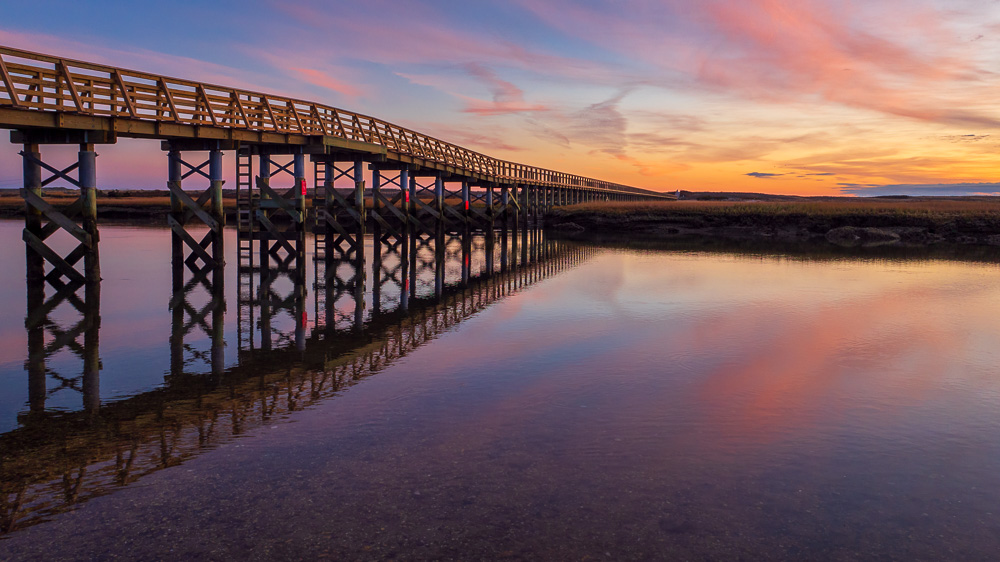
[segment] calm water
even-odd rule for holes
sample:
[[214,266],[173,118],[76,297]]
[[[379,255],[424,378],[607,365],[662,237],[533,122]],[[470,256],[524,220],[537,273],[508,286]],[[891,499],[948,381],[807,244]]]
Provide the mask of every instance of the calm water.
[[400,256],[385,255],[379,275],[370,271],[373,248],[369,239],[365,305],[359,308],[350,291],[323,290],[311,260],[304,296],[284,277],[266,306],[249,303],[232,255],[225,271],[225,305],[215,306],[203,285],[176,296],[171,289],[169,230],[103,226],[98,391],[91,383],[89,410],[81,374],[94,343],[72,327],[86,316],[65,302],[51,312],[45,331],[45,396],[29,393],[24,254],[18,222],[0,222],[0,304],[0,444],[4,559],[315,558],[710,559],[995,559],[1000,549],[1000,265],[935,260],[817,259],[787,255],[596,248],[532,238],[503,253],[481,238],[417,250],[410,278],[400,275]]

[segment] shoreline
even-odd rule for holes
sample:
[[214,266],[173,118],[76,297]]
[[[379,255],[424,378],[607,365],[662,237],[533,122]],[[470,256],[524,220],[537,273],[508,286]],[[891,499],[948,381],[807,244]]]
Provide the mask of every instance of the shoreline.
[[[720,201],[688,200],[652,203],[589,203],[548,209],[541,224],[547,230],[569,238],[634,238],[646,240],[710,239],[791,243],[823,243],[847,248],[889,246],[977,245],[1000,246],[1000,198],[983,197],[870,199],[857,198],[786,201]],[[108,192],[98,197],[98,220],[165,224],[170,210],[170,199],[166,192],[131,192]],[[24,218],[24,202],[18,195],[4,194],[0,199],[0,218],[15,220]],[[233,193],[222,199],[227,221],[236,219],[236,201]],[[57,207],[69,204],[76,198],[68,194],[45,194],[45,199]]]
[[943,244],[1000,246],[1000,201],[979,199],[926,199],[871,201],[857,200],[796,203],[782,202],[724,202],[683,201],[664,203],[593,203],[553,209],[546,214],[546,228],[570,236],[629,236],[650,239],[708,238],[789,242],[823,242],[844,247],[902,246],[925,246]]

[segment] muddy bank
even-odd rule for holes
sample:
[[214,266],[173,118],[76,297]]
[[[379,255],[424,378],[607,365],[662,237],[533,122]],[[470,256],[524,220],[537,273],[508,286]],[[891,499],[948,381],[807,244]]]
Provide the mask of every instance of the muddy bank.
[[638,236],[646,239],[691,238],[707,237],[734,240],[773,240],[785,242],[821,242],[844,247],[864,247],[894,245],[919,246],[946,244],[1000,246],[1000,206],[994,203],[934,209],[927,205],[890,207],[880,206],[814,206],[803,209],[773,204],[730,206],[692,205],[685,208],[683,202],[657,208],[649,206],[602,208],[595,206],[579,206],[551,210],[546,217],[546,228],[569,235],[587,235]]

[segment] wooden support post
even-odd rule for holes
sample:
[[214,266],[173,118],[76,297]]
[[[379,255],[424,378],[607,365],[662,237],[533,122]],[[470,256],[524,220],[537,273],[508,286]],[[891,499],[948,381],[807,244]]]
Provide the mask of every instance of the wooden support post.
[[487,218],[490,224],[489,225],[488,230],[492,230],[495,217],[493,185],[489,183],[486,187],[485,201],[487,212]]
[[471,212],[470,207],[470,186],[468,180],[462,180],[461,185],[461,192],[463,211],[463,215],[465,218],[465,226],[467,230],[471,218],[470,215]]
[[303,270],[300,276],[304,281],[304,270],[305,240],[307,221],[307,213],[306,200],[308,188],[306,174],[305,155],[301,150],[293,156],[293,190],[295,202],[295,208],[299,214],[299,219],[296,224],[296,264]]
[[435,178],[434,189],[434,205],[438,215],[438,221],[443,223],[445,220],[445,206],[444,185],[444,181],[441,174],[437,174]]
[[84,259],[84,275],[88,284],[99,283],[100,279],[100,269],[98,247],[97,205],[96,200],[97,183],[96,168],[96,154],[93,144],[81,144],[79,155],[79,173],[82,225],[83,229],[90,237],[90,246],[85,250]]
[[305,155],[301,151],[293,155],[294,194],[296,202],[296,208],[304,215],[306,208],[306,200],[308,188],[306,174]]
[[416,200],[417,196],[417,185],[416,174],[410,176],[407,183],[408,187],[408,215],[411,219],[415,219],[417,206]]
[[[266,228],[261,228],[259,234],[260,238],[259,249],[259,261],[262,274],[262,286],[270,268],[270,245],[271,235]],[[268,224],[272,212],[267,204],[271,197],[269,192],[258,188],[259,198],[258,211],[259,215],[258,219],[261,223]],[[271,177],[270,157],[266,154],[259,154],[259,175],[260,181],[269,184]],[[261,305],[262,323],[267,318],[268,336],[270,338],[269,307]],[[264,341],[264,331],[262,327],[262,344]],[[271,344],[268,338],[268,346]],[[263,285],[260,290],[263,291]]]
[[[212,150],[209,154],[209,171],[211,206],[211,216],[216,222],[213,229],[212,246],[212,255],[216,268],[221,268],[224,263],[223,230],[225,223],[225,214],[223,206],[223,197],[222,190],[224,182],[223,177],[223,154],[221,150]],[[222,275],[219,275],[217,281],[221,283]]]
[[504,184],[501,193],[501,204],[502,228],[506,229],[509,223],[510,209],[511,202],[510,201],[510,187],[508,184]]
[[372,212],[373,216],[381,216],[381,204],[380,200],[381,196],[382,174],[380,169],[376,166],[372,166],[372,184],[371,188],[372,196]]
[[[42,179],[41,156],[38,144],[25,144],[22,152],[23,170],[23,187],[25,191],[41,199],[42,193]],[[26,244],[26,274],[29,294],[33,286],[43,290],[43,300],[44,298],[44,257],[30,245]],[[42,211],[26,201],[25,206],[25,230],[40,240],[42,236]]]
[[522,184],[518,195],[518,199],[520,202],[520,207],[519,211],[523,225],[527,225],[529,220],[530,206],[530,187],[526,184]]
[[[168,152],[168,188],[170,192],[171,216],[180,223],[183,221],[183,204],[175,192],[182,190],[182,179],[181,156],[179,151],[172,149]],[[179,234],[172,232],[171,237],[172,285],[174,290],[179,290],[183,285],[183,240]]]
[[354,197],[354,202],[358,215],[357,221],[359,225],[357,232],[359,239],[359,245],[363,245],[363,239],[365,232],[366,215],[365,204],[365,183],[363,177],[363,160],[357,159],[354,163],[354,180],[355,184]]
[[[335,161],[327,161],[325,164],[325,196],[323,202],[323,221],[322,226],[324,234],[324,255],[328,261],[333,256],[336,249],[336,234],[333,230],[329,222],[331,218],[335,218],[333,206],[335,199],[334,193],[335,187],[335,180],[337,172]],[[333,316],[328,316],[327,319],[328,326],[332,326],[333,322]]]
[[401,209],[404,215],[404,231],[410,223],[411,211],[412,185],[410,181],[409,170],[405,167],[400,170],[399,183],[401,194]]

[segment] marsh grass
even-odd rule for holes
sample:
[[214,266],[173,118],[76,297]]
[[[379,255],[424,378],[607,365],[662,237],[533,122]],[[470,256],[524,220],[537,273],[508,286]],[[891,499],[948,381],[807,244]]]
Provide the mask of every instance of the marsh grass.
[[630,232],[639,233],[680,231],[689,232],[724,229],[742,229],[748,235],[775,235],[822,236],[839,227],[894,228],[916,229],[929,235],[957,241],[986,240],[1000,233],[1000,198],[960,198],[866,199],[778,201],[688,201],[589,203],[553,209],[548,213],[553,225],[572,223],[591,232]]
[[921,199],[909,200],[861,200],[851,199],[844,201],[804,201],[784,202],[708,201],[620,202],[594,202],[575,205],[559,209],[559,214],[570,216],[575,214],[617,216],[633,215],[654,217],[665,216],[707,216],[714,215],[730,217],[743,216],[777,217],[784,216],[835,216],[921,218],[945,219],[963,217],[976,217],[1000,219],[1000,200],[971,199],[967,200],[946,199],[942,200]]

